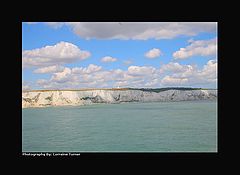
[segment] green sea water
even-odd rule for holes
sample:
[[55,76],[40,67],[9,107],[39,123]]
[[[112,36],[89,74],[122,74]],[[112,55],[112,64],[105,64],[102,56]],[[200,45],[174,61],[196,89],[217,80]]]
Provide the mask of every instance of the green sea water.
[[85,106],[78,106],[35,108],[30,108],[22,109],[22,151],[27,152],[37,151],[38,152],[217,152],[217,101],[185,101],[183,102],[165,102],[143,103],[102,104],[97,104]]

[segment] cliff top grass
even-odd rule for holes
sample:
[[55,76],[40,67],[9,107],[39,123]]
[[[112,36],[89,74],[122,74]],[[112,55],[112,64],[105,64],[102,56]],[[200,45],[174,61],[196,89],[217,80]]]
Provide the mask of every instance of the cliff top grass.
[[125,90],[139,90],[149,92],[160,92],[170,90],[216,90],[218,89],[202,88],[197,88],[181,87],[167,87],[165,88],[89,88],[73,89],[48,89],[32,90],[24,90],[21,92],[40,92],[57,91],[83,91],[100,90],[110,90],[114,91]]
[[169,90],[215,90],[217,89],[203,88],[198,88],[182,87],[168,87],[164,88],[128,88],[134,90],[138,90],[150,92],[158,92],[156,93]]

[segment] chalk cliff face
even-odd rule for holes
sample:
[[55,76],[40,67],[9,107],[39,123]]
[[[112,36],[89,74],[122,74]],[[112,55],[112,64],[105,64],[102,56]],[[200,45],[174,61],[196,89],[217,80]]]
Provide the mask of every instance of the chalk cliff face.
[[138,90],[95,90],[73,91],[69,90],[69,91],[54,90],[52,91],[40,91],[22,92],[22,108],[33,107],[58,106],[71,105],[84,105],[96,103],[110,103],[133,102],[151,102],[176,101],[197,100],[208,99],[212,100],[217,98],[217,90],[168,90],[160,92],[149,92]]

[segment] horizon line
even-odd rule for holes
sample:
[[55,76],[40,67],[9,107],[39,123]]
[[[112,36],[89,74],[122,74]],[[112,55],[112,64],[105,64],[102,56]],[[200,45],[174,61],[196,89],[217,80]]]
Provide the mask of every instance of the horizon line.
[[177,89],[180,88],[196,90],[219,90],[216,88],[205,88],[195,87],[197,88],[189,87],[170,87],[154,88],[145,88],[139,87],[141,88],[131,87],[126,87],[124,88],[87,88],[71,89],[36,89],[22,90],[22,92],[40,91],[79,91],[96,90],[131,90],[131,89],[135,90],[148,89],[153,89],[151,90],[158,89],[175,89],[173,88]]

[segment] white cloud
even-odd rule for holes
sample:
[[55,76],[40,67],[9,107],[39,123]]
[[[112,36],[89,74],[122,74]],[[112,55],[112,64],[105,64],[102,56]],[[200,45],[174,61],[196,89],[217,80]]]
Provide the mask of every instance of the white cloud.
[[44,22],[44,24],[54,28],[58,28],[64,25],[70,26],[75,34],[83,38],[88,39],[133,39],[137,40],[158,39],[171,39],[183,35],[188,36],[192,36],[196,35],[201,32],[207,32],[216,33],[217,26],[217,22],[120,22],[122,23],[116,22]]
[[148,87],[159,87],[160,82],[158,78],[156,78],[151,80],[147,82],[146,82],[145,86]]
[[48,80],[42,79],[40,79],[35,82],[39,85],[43,85],[41,86],[48,84]]
[[183,70],[183,66],[178,63],[170,62],[170,63],[162,65],[161,67],[161,71],[169,71],[178,72]]
[[63,71],[59,72],[53,73],[49,80],[40,79],[37,84],[43,88],[84,88],[88,87],[90,88],[113,87],[155,87],[178,86],[183,86],[212,87],[216,87],[217,79],[217,60],[210,60],[201,68],[199,68],[195,65],[183,65],[176,63],[171,62],[168,64],[162,65],[160,69],[150,66],[129,66],[127,70],[117,69],[109,70],[105,70],[100,66],[91,64],[86,67],[81,67],[69,68],[65,67]]
[[60,89],[62,86],[62,89],[66,88],[66,87],[59,85],[61,84],[48,80],[44,79],[40,79],[36,81],[36,84],[40,87],[44,89]]
[[199,72],[199,76],[203,78],[204,79],[205,79],[210,82],[216,82],[217,80],[217,61],[215,60],[209,60],[206,65],[205,64],[202,70],[202,71]]
[[161,83],[164,85],[172,86],[173,85],[182,85],[187,83],[188,81],[188,79],[186,78],[178,78],[169,76],[165,76],[162,80]]
[[64,69],[62,72],[53,73],[50,79],[49,80],[41,79],[36,83],[43,88],[45,88],[50,89],[48,88],[58,89],[65,88],[63,89],[70,88],[78,88],[83,87],[81,88],[90,87],[97,87],[95,86],[101,87],[105,85],[103,79],[104,78],[111,77],[109,72],[107,72],[107,76],[106,77],[105,71],[101,71],[103,67],[91,64],[87,67],[76,67],[71,69],[66,67]]
[[128,68],[128,73],[131,75],[135,76],[142,75],[147,75],[155,73],[153,72],[156,71],[156,68],[148,66],[131,66],[129,67]]
[[106,56],[102,58],[101,61],[102,62],[113,62],[117,61],[117,58],[114,58],[110,56]]
[[22,89],[23,91],[26,90],[30,90],[31,89],[29,85],[22,85]]
[[64,68],[63,66],[53,65],[55,66],[49,66],[36,69],[32,72],[37,73],[43,74],[46,73],[52,73],[61,72],[65,69]]
[[181,65],[183,69],[181,70],[183,71],[174,71],[173,74],[164,75],[166,76],[161,80],[161,84],[166,86],[177,85],[175,86],[182,85],[207,85],[216,86],[217,80],[217,61],[215,60],[209,60],[206,65],[204,65],[202,69],[198,69],[197,66],[187,65]]
[[150,50],[144,55],[148,58],[154,58],[158,57],[163,53],[159,50],[161,49],[154,48]]
[[170,72],[174,73],[185,72],[189,69],[193,68],[192,67],[191,65],[182,65],[178,63],[174,62],[170,62],[167,64],[165,64],[161,66],[160,72]]
[[87,58],[91,55],[89,51],[83,51],[75,45],[71,43],[65,42],[62,41],[52,46],[46,46],[41,48],[30,50],[24,50],[22,53],[22,57],[23,67],[42,66],[49,66],[59,64],[71,63],[79,60],[83,60]]
[[60,83],[64,83],[71,80],[72,76],[71,78],[71,69],[69,68],[64,68],[64,70],[62,72],[54,73],[51,79],[51,81],[60,82]]
[[208,40],[204,40],[192,41],[194,40],[189,41],[190,43],[190,45],[185,48],[179,48],[181,49],[173,53],[173,55],[174,59],[178,60],[179,59],[186,59],[190,57],[198,55],[203,56],[216,55],[217,53],[217,40],[215,37],[214,39]]
[[217,22],[121,22],[121,24],[118,22],[70,22],[65,24],[72,27],[73,32],[79,36],[88,39],[93,39],[91,38],[100,39],[134,39],[138,40],[157,39],[169,39],[177,37],[182,35],[191,36],[196,35],[201,32],[216,32]]
[[117,81],[114,85],[114,87],[125,87],[129,86],[129,82],[127,81]]
[[157,69],[152,67],[144,66],[131,66],[125,71],[120,69],[108,70],[103,70],[101,66],[91,64],[87,67],[76,67],[71,69],[66,67],[62,72],[53,73],[51,78],[48,80],[41,79],[36,83],[43,88],[66,88],[101,87],[108,87],[127,86],[136,87],[139,85],[144,86],[149,79],[150,82]]
[[30,81],[24,81],[24,77],[22,77],[22,89],[23,91],[27,90],[31,90],[33,87],[34,83]]
[[103,68],[101,66],[93,65],[95,64],[91,64],[86,68],[80,67],[76,67],[72,69],[72,73],[77,74],[88,74],[97,72],[101,70]]

